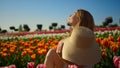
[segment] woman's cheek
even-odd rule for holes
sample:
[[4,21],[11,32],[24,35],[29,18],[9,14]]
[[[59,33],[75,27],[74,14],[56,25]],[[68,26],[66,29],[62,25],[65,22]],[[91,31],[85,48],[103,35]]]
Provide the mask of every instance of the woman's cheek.
[[70,19],[68,21],[69,26],[70,25],[72,24],[72,23]]

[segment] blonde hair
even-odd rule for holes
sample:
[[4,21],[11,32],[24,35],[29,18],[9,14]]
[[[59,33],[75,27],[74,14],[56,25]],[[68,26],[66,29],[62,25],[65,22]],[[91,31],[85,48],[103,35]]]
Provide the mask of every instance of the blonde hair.
[[79,17],[79,23],[78,21],[79,25],[79,26],[83,26],[88,28],[92,30],[93,32],[94,28],[94,20],[92,15],[87,11],[82,9],[78,9],[76,13],[77,17]]

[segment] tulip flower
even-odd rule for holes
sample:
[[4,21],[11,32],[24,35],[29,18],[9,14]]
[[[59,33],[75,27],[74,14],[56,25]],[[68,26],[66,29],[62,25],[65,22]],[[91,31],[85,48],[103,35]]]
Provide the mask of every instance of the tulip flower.
[[36,68],[45,68],[47,67],[43,64],[38,64]]
[[34,68],[34,62],[28,62],[27,64],[27,68]]
[[9,65],[8,68],[15,68],[17,67],[13,64],[14,65]]
[[114,66],[117,68],[120,68],[120,56],[114,56],[113,59]]
[[31,57],[32,60],[35,60],[36,58],[36,54],[32,54]]
[[74,65],[68,65],[68,68],[78,68],[78,66]]

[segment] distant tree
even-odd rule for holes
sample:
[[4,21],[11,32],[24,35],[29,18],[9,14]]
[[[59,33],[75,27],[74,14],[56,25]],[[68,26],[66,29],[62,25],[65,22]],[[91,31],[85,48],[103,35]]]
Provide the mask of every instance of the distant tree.
[[39,29],[41,32],[42,28],[42,24],[37,24],[38,31]]
[[110,24],[109,27],[118,27],[118,24]]
[[14,31],[18,31],[18,29],[14,29]]
[[99,27],[103,27],[101,24]]
[[2,30],[0,27],[0,34]]
[[0,27],[0,33],[2,29]]
[[30,28],[28,28],[25,30],[29,32],[30,30]]
[[105,27],[109,24],[108,23],[104,21],[103,23],[103,27]]
[[20,32],[22,32],[23,31],[22,26],[20,23],[18,30]]
[[120,23],[120,17],[119,19],[119,25]]
[[59,27],[58,26],[57,30],[61,30],[63,28]]
[[95,28],[99,27],[103,27],[103,25],[95,25]]
[[51,26],[49,26],[49,30],[52,30],[54,28]]
[[103,27],[105,27],[109,25],[109,24],[113,22],[113,21],[112,17],[108,17],[104,19],[106,20],[102,23],[103,25]]
[[58,24],[56,23],[52,23],[52,26],[55,31]]
[[65,29],[65,25],[61,25],[61,29]]
[[30,31],[30,29],[28,25],[26,24],[23,25],[24,31]]
[[107,17],[105,20],[105,22],[110,23],[114,22],[113,21],[113,18],[111,17]]
[[1,33],[7,33],[7,30],[2,30]]
[[11,29],[9,30],[14,30],[16,28],[13,26],[8,27]]

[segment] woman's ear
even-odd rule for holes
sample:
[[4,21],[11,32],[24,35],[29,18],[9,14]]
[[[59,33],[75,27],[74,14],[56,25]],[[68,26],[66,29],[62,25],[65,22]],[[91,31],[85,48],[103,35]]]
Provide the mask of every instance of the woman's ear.
[[75,26],[79,27],[80,25],[80,20],[77,16],[76,22],[77,22]]

